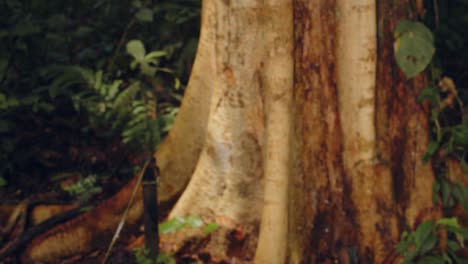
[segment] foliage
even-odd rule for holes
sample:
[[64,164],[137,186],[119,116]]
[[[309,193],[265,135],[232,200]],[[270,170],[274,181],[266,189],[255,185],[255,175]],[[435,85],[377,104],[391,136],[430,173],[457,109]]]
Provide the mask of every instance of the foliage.
[[394,46],[395,52],[395,57],[398,64],[408,78],[414,77],[425,69],[430,62],[435,51],[433,34],[423,23],[404,20],[399,23],[394,32],[395,38],[395,42]]
[[134,248],[133,250],[135,254],[136,258],[136,262],[139,264],[176,264],[175,258],[171,256],[164,253],[160,253],[158,256],[156,261],[153,260],[149,255],[149,250],[145,248]]
[[88,176],[80,179],[75,183],[71,185],[62,187],[64,191],[66,191],[69,195],[78,197],[80,204],[83,204],[87,202],[96,194],[101,192],[102,188],[98,186],[96,186],[97,182],[97,176],[95,175],[90,175]]
[[[173,218],[164,222],[164,223],[160,224],[159,228],[160,232],[164,234],[167,233],[173,233],[178,231],[183,228],[187,227],[198,228],[202,227],[204,224],[203,220],[199,217],[193,216],[189,216],[185,218],[177,216]],[[204,231],[205,234],[208,234],[217,230],[218,226],[214,223],[210,223],[205,226]]]
[[462,259],[456,255],[457,251],[464,247],[464,239],[468,239],[468,229],[460,227],[456,218],[442,218],[436,222],[432,221],[427,221],[420,224],[414,232],[404,232],[401,239],[396,248],[398,253],[402,254],[405,259],[405,264],[420,263],[442,263],[463,263],[468,260],[468,259]]
[[[461,168],[468,174],[468,167],[466,163],[468,140],[468,125],[466,112],[462,106],[468,101],[466,87],[468,83],[466,76],[466,62],[462,58],[467,50],[462,38],[468,22],[460,20],[468,10],[468,2],[456,0],[449,4],[445,1],[425,1],[429,11],[425,17],[425,24],[417,21],[402,20],[395,30],[395,58],[401,69],[409,79],[424,71],[429,65],[431,80],[430,85],[419,93],[418,102],[422,103],[426,102],[430,108],[429,114],[432,125],[432,134],[433,138],[428,145],[426,153],[422,157],[422,163],[432,160],[437,172],[437,178],[433,188],[433,200],[435,204],[440,204],[445,209],[454,208],[458,203],[468,210],[468,186],[452,182],[447,179],[445,162],[449,159],[459,160]],[[468,261],[459,258],[457,251],[464,247],[464,241],[468,236],[468,229],[460,227],[456,218],[441,218],[437,222],[431,221],[422,222],[413,232],[404,232],[396,250],[405,257],[405,263],[460,263]],[[457,9],[458,17],[453,17],[439,11],[448,9],[453,10]],[[453,60],[462,62],[456,67],[449,63]],[[452,25],[456,24],[457,30],[449,30],[448,25]],[[459,53],[458,58],[448,54],[451,52]],[[457,87],[456,83],[461,87],[465,86],[465,89]],[[464,29],[459,27],[465,23]]]
[[[205,224],[200,217],[193,216],[189,216],[185,218],[177,216],[160,224],[159,227],[160,232],[165,234],[169,233],[173,233],[187,227],[198,228],[205,226],[203,230],[205,234],[209,234],[213,232],[218,229],[218,225],[214,223]],[[151,264],[158,263],[169,264],[176,263],[173,257],[164,253],[159,254],[156,262],[149,257],[149,250],[144,248],[134,248],[135,255],[137,259],[137,263],[142,264]]]
[[[98,169],[124,173],[132,161],[125,161],[127,156],[145,142],[152,142],[148,146],[156,145],[160,135],[166,133],[177,111],[197,45],[200,0],[164,0],[160,1],[138,0],[119,2],[104,0],[95,1],[87,0],[68,1],[50,0],[20,1],[0,0],[0,124],[0,187],[10,182],[17,183],[17,175],[34,175],[39,176],[75,166],[91,171]],[[104,152],[104,160],[95,161],[85,150],[88,146],[93,146]],[[126,163],[115,168],[115,160]],[[148,129],[154,133],[142,133]],[[76,158],[71,152],[80,154]]]

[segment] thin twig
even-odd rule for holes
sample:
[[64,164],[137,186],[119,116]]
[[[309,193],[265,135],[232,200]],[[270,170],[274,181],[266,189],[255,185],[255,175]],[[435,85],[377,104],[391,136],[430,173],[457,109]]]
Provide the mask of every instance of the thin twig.
[[132,192],[131,196],[124,213],[121,219],[110,244],[107,250],[104,258],[102,262],[102,264],[106,263],[112,249],[119,236],[122,229],[124,225],[134,199],[137,192],[138,188],[141,184],[142,179],[145,171],[150,161],[151,157],[145,161],[145,162],[137,177],[138,177],[137,183],[136,183]]

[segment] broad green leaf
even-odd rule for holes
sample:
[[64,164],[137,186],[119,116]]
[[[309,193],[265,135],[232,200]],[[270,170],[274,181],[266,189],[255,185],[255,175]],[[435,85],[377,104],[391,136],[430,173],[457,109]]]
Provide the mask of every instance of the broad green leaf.
[[157,263],[170,264],[176,264],[175,258],[173,256],[165,254],[166,253],[159,253],[157,257]]
[[403,255],[405,258],[405,264],[406,263],[413,263],[411,262],[406,262],[407,261],[412,261],[417,255],[418,257],[419,251],[415,249],[413,249],[413,250],[405,252]]
[[420,255],[424,255],[432,250],[433,250],[437,243],[438,239],[438,238],[435,233],[431,232],[428,237],[423,243],[419,249],[419,253]]
[[433,156],[435,154],[439,147],[439,143],[436,141],[431,141],[428,146],[427,151],[427,153],[431,156]]
[[167,52],[165,51],[154,51],[149,53],[145,56],[145,60],[148,61],[153,59],[162,57],[167,55]]
[[188,226],[197,228],[202,226],[204,224],[203,220],[199,217],[193,216],[189,216],[186,218],[186,222]]
[[156,68],[150,65],[146,62],[145,61],[140,64],[140,69],[143,74],[147,76],[152,77],[154,76],[157,70]]
[[126,106],[131,106],[131,104],[136,95],[140,89],[140,84],[139,82],[135,82],[132,84],[119,94],[115,100],[112,106],[120,112],[124,112],[127,110]]
[[445,254],[441,254],[443,255],[441,256],[445,262],[443,263],[445,264],[445,263],[449,264],[460,263],[458,262],[453,262],[451,258],[450,258],[448,254],[444,253]]
[[136,19],[142,22],[152,22],[153,20],[153,12],[151,9],[147,8],[141,8],[136,14]]
[[468,228],[464,228],[455,226],[447,226],[447,230],[450,232],[457,234],[459,234],[465,238],[468,238]]
[[161,233],[165,234],[169,233],[173,233],[179,230],[184,227],[186,223],[184,218],[176,216],[176,217],[173,218],[167,221],[166,221],[159,225],[159,229]]
[[401,254],[404,254],[409,247],[413,244],[413,241],[408,239],[409,240],[405,240],[402,238],[404,240],[400,240],[400,241],[396,246],[396,251]]
[[453,188],[452,193],[456,200],[461,204],[465,204],[468,197],[465,197],[464,193],[463,188],[467,188],[459,184],[457,184],[453,186]]
[[424,70],[430,62],[435,52],[434,39],[432,34],[429,29],[421,23],[405,20],[400,22],[395,31],[395,44],[394,42],[395,57],[398,65],[408,78],[412,78]]
[[454,252],[459,250],[461,248],[459,244],[452,240],[448,240],[447,243],[449,250],[454,251]]
[[446,181],[442,180],[444,181],[441,181],[441,194],[442,202],[444,207],[450,207],[452,206],[454,202],[451,193],[452,195],[452,185]]
[[457,227],[453,226],[447,226],[447,230],[455,235],[456,238],[461,247],[464,247],[464,242],[468,237],[468,228]]
[[212,223],[208,224],[204,229],[204,233],[206,234],[209,234],[217,230],[219,227],[218,225],[214,223]]
[[436,141],[431,141],[428,146],[426,153],[422,156],[422,163],[425,164],[436,152],[439,148],[439,143]]
[[432,232],[433,232],[435,224],[433,221],[426,221],[422,223],[421,223],[418,227],[414,233],[414,240],[417,248],[420,248],[426,240],[426,238],[427,240]]
[[404,20],[400,21],[396,28],[394,32],[395,37],[397,38],[403,35],[408,33],[412,33],[412,32],[417,34],[421,37],[425,39],[430,42],[434,42],[434,38],[432,33],[429,28],[428,28],[423,24],[424,23],[407,20]]
[[443,218],[439,219],[436,223],[438,225],[450,226],[454,227],[458,227],[460,226],[456,217],[453,217],[449,218]]
[[137,61],[142,62],[144,59],[146,52],[145,48],[143,44],[140,40],[132,40],[128,42],[126,48],[127,48],[127,52],[134,57]]

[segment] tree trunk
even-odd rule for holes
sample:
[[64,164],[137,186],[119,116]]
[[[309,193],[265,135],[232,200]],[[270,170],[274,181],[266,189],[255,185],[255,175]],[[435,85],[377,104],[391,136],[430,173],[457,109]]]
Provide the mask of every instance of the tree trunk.
[[[392,263],[397,260],[393,249],[407,223],[412,226],[441,214],[432,204],[432,186],[434,175],[430,162],[423,166],[421,159],[428,142],[428,121],[423,106],[417,104],[416,95],[426,82],[423,76],[407,82],[393,59],[393,31],[398,21],[411,15],[408,0],[385,1],[363,0],[204,0],[202,11],[202,31],[195,65],[182,107],[173,129],[157,154],[163,182],[161,189],[162,201],[168,201],[183,189],[190,177],[190,181],[169,216],[199,215],[207,222],[215,222],[222,228],[205,239],[201,231],[161,237],[172,248],[182,248],[187,242],[204,241],[195,250],[208,252],[214,260],[232,260],[237,258],[258,263],[352,263]],[[131,188],[131,184],[105,206],[36,239],[26,252],[29,259],[47,261],[93,248],[91,233],[108,236],[121,212]],[[80,244],[69,245],[60,241],[62,249],[51,252],[43,248],[59,241],[58,230],[71,230],[71,236],[81,238]],[[135,206],[129,222],[135,222],[141,215],[141,200]]]

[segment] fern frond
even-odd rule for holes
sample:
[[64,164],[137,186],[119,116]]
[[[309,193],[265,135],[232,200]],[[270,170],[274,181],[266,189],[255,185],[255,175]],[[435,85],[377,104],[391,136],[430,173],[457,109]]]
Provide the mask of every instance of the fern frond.
[[135,82],[123,91],[116,97],[114,102],[113,105],[114,109],[115,109],[120,112],[123,110],[124,111],[128,109],[128,107],[130,107],[133,100],[140,89],[140,82]]

